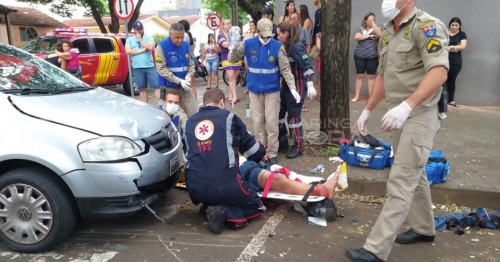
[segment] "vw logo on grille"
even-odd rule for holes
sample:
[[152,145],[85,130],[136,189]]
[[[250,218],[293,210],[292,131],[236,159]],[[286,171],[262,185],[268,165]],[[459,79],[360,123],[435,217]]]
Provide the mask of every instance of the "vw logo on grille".
[[17,210],[17,214],[18,218],[24,221],[27,221],[31,219],[32,217],[32,213],[30,209],[24,206],[22,207],[21,207]]

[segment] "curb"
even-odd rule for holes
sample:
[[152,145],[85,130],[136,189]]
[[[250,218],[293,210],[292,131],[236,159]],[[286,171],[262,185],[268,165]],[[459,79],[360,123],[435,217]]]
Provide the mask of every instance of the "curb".
[[[464,206],[472,208],[480,207],[485,208],[490,208],[496,210],[500,210],[500,192],[486,191],[463,189],[447,188],[436,186],[431,186],[432,202],[448,205],[455,204],[459,206]],[[383,197],[386,193],[386,181],[374,181],[371,179],[358,180],[360,179],[348,179],[348,186],[347,192],[360,195]]]

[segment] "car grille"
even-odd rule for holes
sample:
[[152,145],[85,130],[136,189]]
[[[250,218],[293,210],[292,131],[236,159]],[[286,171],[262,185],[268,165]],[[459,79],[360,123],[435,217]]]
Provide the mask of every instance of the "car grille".
[[178,142],[178,135],[176,130],[169,124],[167,127],[163,128],[157,133],[149,137],[144,139],[146,143],[153,147],[157,151],[160,153],[164,153],[170,150],[176,146]]

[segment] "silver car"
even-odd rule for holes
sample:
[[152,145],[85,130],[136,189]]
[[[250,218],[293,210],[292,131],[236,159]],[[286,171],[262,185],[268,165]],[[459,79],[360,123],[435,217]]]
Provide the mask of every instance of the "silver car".
[[119,217],[134,214],[162,196],[177,183],[183,161],[182,146],[179,134],[167,115],[153,106],[101,88],[93,88],[45,61],[19,49],[0,43],[0,242],[14,250],[24,252],[38,252],[50,249],[65,239],[72,231],[79,216],[87,220]]

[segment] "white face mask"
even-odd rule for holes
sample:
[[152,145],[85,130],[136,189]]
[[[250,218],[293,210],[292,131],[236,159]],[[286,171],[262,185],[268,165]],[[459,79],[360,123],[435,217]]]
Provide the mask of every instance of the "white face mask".
[[179,105],[175,104],[168,104],[167,102],[165,109],[166,113],[170,115],[174,115],[178,110]]
[[271,42],[269,38],[266,43],[266,39],[265,41],[259,34],[259,39],[260,43],[264,46],[268,44],[270,42]]
[[401,10],[396,8],[396,4],[397,0],[383,0],[381,11],[384,17],[390,20],[392,20],[399,14]]

